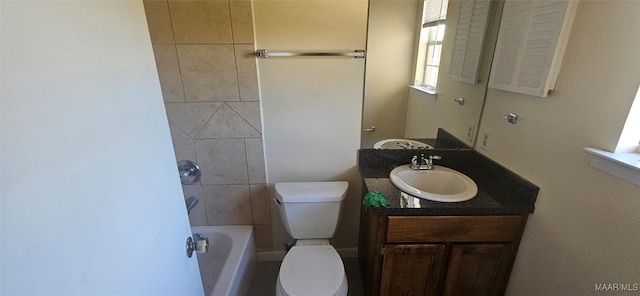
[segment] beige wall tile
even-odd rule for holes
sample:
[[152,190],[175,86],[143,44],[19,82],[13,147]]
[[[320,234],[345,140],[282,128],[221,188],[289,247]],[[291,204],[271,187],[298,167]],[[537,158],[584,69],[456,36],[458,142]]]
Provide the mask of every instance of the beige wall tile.
[[184,103],[166,103],[165,106],[168,118],[175,125],[191,137],[194,137],[202,128],[207,122],[216,112],[222,104],[218,102],[188,102]]
[[182,185],[185,200],[190,197],[194,197],[198,200],[198,204],[194,207],[189,215],[190,225],[208,225],[205,204],[202,190],[201,185]]
[[250,192],[249,185],[202,185],[203,189],[207,215],[209,225],[224,225],[247,224],[252,224],[251,208],[250,203]]
[[245,139],[246,153],[248,167],[249,181],[251,184],[262,183],[266,183],[265,166],[265,161],[263,147],[263,142],[261,138],[252,138],[250,139]]
[[178,45],[177,50],[185,95],[187,101],[238,101],[239,99],[237,78],[233,47],[232,45]]
[[273,247],[273,243],[272,230],[270,223],[265,225],[254,225],[255,233],[256,245],[258,249],[270,249]]
[[177,44],[217,44],[232,43],[231,21],[228,1],[224,0],[200,0],[196,1],[180,0],[170,0],[169,6],[175,38]]
[[271,220],[269,199],[269,195],[267,189],[266,184],[254,184],[250,185],[251,199],[252,215],[254,224],[271,224]]
[[218,110],[213,116],[205,125],[196,136],[196,138],[237,138],[260,137],[261,133],[252,126],[241,116],[225,103]]
[[252,12],[251,1],[247,0],[229,0],[232,26],[233,37],[234,43],[254,43],[254,36],[253,27]]
[[201,184],[248,184],[248,176],[244,142],[244,139],[207,139],[203,140],[195,139],[195,147],[197,162],[202,171],[201,180]]
[[178,127],[172,122],[169,119],[169,125],[171,137],[173,139],[190,139],[192,138],[188,135]]
[[175,155],[177,161],[184,160],[189,160],[194,161],[196,160],[195,155],[194,144],[192,139],[173,139],[173,144]]
[[261,120],[260,107],[260,103],[256,101],[257,102],[227,102],[226,104],[229,106],[238,114],[259,132],[261,133],[262,129]]
[[200,185],[183,185],[184,197],[194,196],[200,201],[189,217],[191,225],[205,225],[256,224],[256,240],[259,248],[270,249],[273,244],[269,195],[266,186],[260,112],[251,5],[250,0],[143,0],[147,17],[168,117],[176,158],[197,161],[203,172]]
[[237,66],[237,72],[239,84],[240,99],[243,101],[258,101],[259,98],[255,50],[253,44],[235,44],[234,47]]
[[170,121],[169,124],[175,156],[177,160],[189,160],[196,161],[195,155],[194,144],[192,138],[187,135],[174,124]]
[[144,6],[152,44],[173,44],[174,41],[168,5],[167,0],[143,0]]
[[160,82],[164,101],[167,102],[180,102],[185,101],[185,98],[181,79],[176,50],[175,45],[154,45],[153,49]]

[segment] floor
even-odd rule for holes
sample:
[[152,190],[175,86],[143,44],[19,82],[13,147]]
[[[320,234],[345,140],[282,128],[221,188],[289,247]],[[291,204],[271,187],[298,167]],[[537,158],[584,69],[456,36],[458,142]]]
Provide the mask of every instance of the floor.
[[[281,261],[267,261],[265,262],[258,262],[253,282],[252,282],[248,296],[275,296],[275,287]],[[362,285],[358,264],[357,258],[343,258],[343,261],[348,282],[349,296],[359,296],[364,295]]]

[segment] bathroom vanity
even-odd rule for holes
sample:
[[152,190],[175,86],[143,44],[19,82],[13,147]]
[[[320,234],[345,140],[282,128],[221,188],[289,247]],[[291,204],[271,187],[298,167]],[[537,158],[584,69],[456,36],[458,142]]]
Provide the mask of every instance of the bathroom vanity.
[[[363,197],[370,191],[378,191],[385,195],[390,204],[386,207],[362,208],[360,218],[359,259],[365,295],[503,295],[526,222],[528,214],[533,213],[538,187],[471,149],[436,149],[430,150],[390,150],[360,149],[359,154],[359,167],[363,182]],[[470,177],[477,185],[479,191],[473,199],[462,202],[444,203],[415,198],[402,192],[389,181],[389,173],[395,167],[409,163],[414,155],[419,154],[442,156],[434,164],[452,168]]]

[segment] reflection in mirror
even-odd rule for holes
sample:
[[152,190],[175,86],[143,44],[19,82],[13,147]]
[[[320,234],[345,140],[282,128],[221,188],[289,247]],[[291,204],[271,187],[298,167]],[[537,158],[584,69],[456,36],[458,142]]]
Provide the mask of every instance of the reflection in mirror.
[[473,146],[483,105],[497,34],[503,1],[491,0],[488,23],[479,65],[477,84],[472,84],[458,81],[450,77],[450,67],[461,3],[469,0],[449,0],[445,25],[445,30],[435,96],[430,94],[420,87],[409,87],[424,70],[417,70],[418,51],[424,1],[420,0],[370,0],[367,48],[367,63],[365,77],[365,92],[363,114],[363,127],[376,126],[375,131],[362,131],[362,148],[369,148],[379,140],[392,138],[415,139],[437,138],[438,128],[442,128],[469,146]]
[[416,149],[420,150],[435,149],[432,145],[422,142],[414,140],[408,139],[385,139],[377,141],[373,146],[373,149]]

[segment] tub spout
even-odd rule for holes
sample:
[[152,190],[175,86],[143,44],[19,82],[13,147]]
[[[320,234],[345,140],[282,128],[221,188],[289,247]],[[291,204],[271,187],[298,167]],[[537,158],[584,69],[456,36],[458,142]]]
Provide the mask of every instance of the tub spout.
[[185,202],[188,213],[189,215],[191,211],[198,203],[198,200],[194,197],[190,197],[186,199]]

